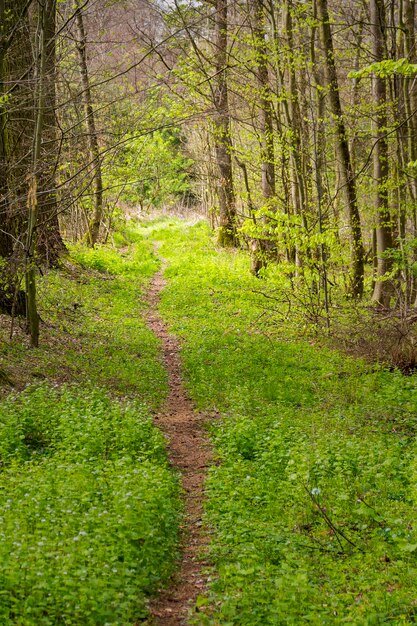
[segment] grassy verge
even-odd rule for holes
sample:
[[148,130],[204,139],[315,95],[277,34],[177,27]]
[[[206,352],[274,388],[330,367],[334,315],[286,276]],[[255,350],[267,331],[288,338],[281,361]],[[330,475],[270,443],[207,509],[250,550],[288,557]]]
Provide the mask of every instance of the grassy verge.
[[46,275],[41,284],[42,343],[40,350],[32,351],[17,337],[0,345],[7,379],[16,387],[0,401],[0,623],[6,626],[117,625],[135,624],[147,615],[146,598],[167,579],[175,560],[179,513],[177,480],[168,466],[164,439],[151,423],[149,412],[160,404],[167,390],[166,375],[157,358],[158,343],[139,316],[143,292],[157,266],[149,245],[131,232],[121,251],[104,247],[93,251],[80,247],[71,248],[71,258],[62,270]]
[[71,246],[69,259],[60,270],[49,272],[41,281],[39,287],[40,314],[42,319],[40,349],[35,351],[29,348],[25,336],[17,323],[15,337],[9,342],[9,319],[3,318],[4,324],[0,329],[0,367],[6,374],[9,381],[19,389],[29,382],[45,379],[56,382],[91,382],[108,388],[115,394],[122,396],[138,395],[152,407],[156,407],[166,390],[166,374],[157,359],[158,341],[148,329],[140,314],[143,294],[151,277],[159,265],[148,242],[143,242],[133,229],[120,242],[120,248],[100,247],[93,250],[79,246]]
[[417,618],[416,442],[417,378],[388,372],[293,339],[285,342],[259,332],[257,321],[262,312],[262,300],[253,290],[258,283],[249,274],[249,260],[241,253],[216,250],[203,223],[188,227],[172,221],[170,225],[148,225],[149,236],[164,242],[160,252],[169,262],[169,284],[163,296],[162,308],[174,331],[182,337],[184,366],[190,391],[199,409],[220,411],[224,417],[210,428],[220,463],[211,469],[208,482],[207,520],[213,532],[211,552],[216,572],[209,599],[199,598],[198,624],[219,624],[226,626],[297,624],[414,624]]

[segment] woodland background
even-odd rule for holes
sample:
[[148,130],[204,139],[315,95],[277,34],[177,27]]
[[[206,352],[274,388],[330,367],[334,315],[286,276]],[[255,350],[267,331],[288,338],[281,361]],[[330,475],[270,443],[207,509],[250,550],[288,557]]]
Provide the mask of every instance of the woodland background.
[[[83,240],[94,246],[107,238],[115,223],[130,211],[175,207],[203,210],[217,230],[220,246],[243,246],[251,251],[253,273],[273,272],[277,291],[266,293],[273,309],[291,308],[291,319],[302,325],[348,337],[351,346],[409,369],[415,365],[413,330],[417,292],[417,113],[416,17],[414,0],[282,1],[269,0],[181,2],[112,0],[107,1],[1,0],[0,5],[1,36],[0,47],[0,309],[8,315],[26,315],[33,345],[38,343],[36,276],[57,263],[65,252],[65,241]],[[364,340],[370,323],[374,333]]]

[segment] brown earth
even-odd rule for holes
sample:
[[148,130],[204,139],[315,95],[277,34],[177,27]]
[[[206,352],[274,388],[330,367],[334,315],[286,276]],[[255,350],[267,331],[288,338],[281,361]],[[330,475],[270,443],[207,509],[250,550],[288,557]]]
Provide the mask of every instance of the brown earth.
[[204,427],[205,416],[195,412],[183,384],[178,340],[168,332],[167,327],[158,314],[158,305],[161,291],[165,284],[162,270],[154,276],[147,295],[148,311],[146,317],[150,328],[162,342],[162,357],[169,376],[169,395],[162,409],[155,417],[155,423],[167,437],[170,463],[181,474],[185,505],[185,517],[182,530],[181,557],[176,574],[167,589],[161,591],[158,597],[151,602],[150,608],[153,619],[152,624],[159,626],[181,626],[185,624],[199,595],[204,594],[207,584],[207,579],[203,572],[207,564],[202,556],[205,550],[206,540],[202,525],[202,511],[204,496],[204,481],[211,454],[207,436]]

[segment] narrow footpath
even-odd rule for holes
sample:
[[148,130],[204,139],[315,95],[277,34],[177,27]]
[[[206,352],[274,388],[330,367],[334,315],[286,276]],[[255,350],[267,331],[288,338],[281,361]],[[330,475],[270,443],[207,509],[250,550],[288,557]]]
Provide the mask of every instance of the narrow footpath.
[[161,292],[165,285],[162,269],[154,277],[149,288],[147,299],[148,309],[146,317],[149,326],[161,341],[163,361],[169,375],[169,395],[162,409],[155,418],[155,423],[167,436],[170,462],[181,473],[185,504],[185,517],[182,531],[181,558],[177,571],[169,588],[162,591],[158,597],[151,602],[150,609],[156,626],[184,626],[197,597],[205,591],[207,582],[202,571],[206,565],[200,554],[204,551],[205,539],[202,527],[202,511],[204,495],[204,483],[207,467],[210,460],[210,449],[207,436],[204,429],[204,417],[195,412],[185,390],[182,379],[178,340],[168,332],[167,327],[158,314],[158,306]]

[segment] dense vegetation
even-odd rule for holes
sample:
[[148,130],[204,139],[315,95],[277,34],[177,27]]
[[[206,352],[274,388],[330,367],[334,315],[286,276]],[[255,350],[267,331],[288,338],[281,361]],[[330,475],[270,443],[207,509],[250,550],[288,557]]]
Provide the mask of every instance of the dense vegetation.
[[18,388],[29,383],[23,392],[15,391],[0,403],[0,517],[1,521],[0,572],[0,620],[2,624],[42,625],[75,624],[134,624],[147,614],[146,599],[171,573],[176,553],[179,512],[177,480],[168,466],[163,435],[151,424],[150,410],[158,407],[166,393],[166,375],[157,359],[157,342],[140,317],[141,295],[157,265],[151,251],[130,229],[114,238],[123,252],[114,247],[91,249],[75,246],[63,270],[49,273],[40,287],[46,291],[42,316],[50,331],[50,341],[38,350],[36,359],[17,337],[0,348],[8,363],[8,382]]
[[171,220],[162,227],[157,224],[143,231],[164,242],[160,252],[171,262],[167,274],[170,280],[162,301],[163,312],[184,341],[183,358],[188,387],[199,408],[224,417],[210,426],[218,460],[209,473],[206,512],[216,573],[209,598],[198,598],[202,613],[195,623],[231,625],[322,624],[414,624],[417,554],[415,473],[417,394],[417,381],[341,355],[272,331],[260,334],[255,323],[263,309],[263,298],[256,293],[256,280],[250,275],[247,255],[220,251],[214,247],[205,222],[186,228]]
[[[216,456],[208,475],[206,517],[214,576],[208,594],[199,596],[194,621],[202,625],[333,624],[410,624],[416,622],[416,389],[417,347],[417,0],[62,0],[0,0],[0,623],[28,626],[67,624],[134,624],[147,617],[147,598],[169,578],[177,551],[180,489],[166,455],[164,439],[150,421],[167,395],[168,378],[160,359],[160,345],[143,320],[144,291],[161,263],[151,245],[158,240],[169,267],[160,311],[182,340],[184,375],[196,407],[217,418],[209,427]],[[189,216],[186,222],[171,217],[176,213]]]
[[[177,483],[167,466],[163,439],[149,420],[149,409],[158,407],[166,389],[165,375],[156,358],[156,341],[137,316],[143,291],[158,264],[150,249],[153,241],[161,242],[160,253],[168,262],[167,279],[160,310],[181,338],[185,380],[196,407],[216,417],[209,425],[216,456],[207,481],[206,523],[210,537],[210,556],[214,569],[209,595],[199,596],[192,623],[229,625],[380,623],[414,624],[417,538],[415,527],[415,450],[416,380],[371,363],[348,358],[320,343],[300,337],[297,317],[292,326],[273,323],[282,313],[276,306],[265,309],[265,293],[250,270],[250,257],[244,252],[217,248],[207,222],[166,219],[146,222],[115,237],[112,247],[74,247],[65,267],[44,277],[49,300],[42,314],[51,331],[51,343],[38,349],[39,361],[16,337],[1,348],[9,361],[8,375],[18,385],[40,375],[40,365],[48,360],[47,380],[7,396],[0,405],[0,445],[2,486],[0,504],[2,522],[1,615],[5,624],[109,623],[133,623],[146,613],[146,597],[168,577],[175,554],[179,504]],[[262,279],[265,291],[276,283],[273,270]]]
[[167,465],[163,437],[151,424],[146,406],[139,404],[121,404],[110,400],[104,391],[66,387],[58,391],[46,385],[27,388],[25,392],[2,403],[0,410],[2,481],[0,504],[1,531],[0,600],[1,624],[47,625],[70,624],[134,624],[138,618],[147,614],[145,598],[170,572],[176,547],[177,511],[176,501],[177,485]]
[[[44,297],[36,289],[37,276],[60,261],[67,241],[84,241],[94,247],[99,240],[106,240],[122,212],[181,206],[202,208],[217,231],[219,245],[246,248],[251,252],[253,274],[261,276],[267,266],[275,265],[278,298],[301,305],[320,332],[336,328],[341,310],[345,321],[359,301],[373,308],[366,324],[382,328],[379,345],[370,346],[374,356],[411,369],[417,361],[413,350],[416,294],[417,173],[416,0],[305,0],[225,2],[145,0],[89,1],[5,0],[0,7],[0,311],[27,316],[32,345],[39,344],[38,310]],[[406,344],[396,355],[387,347],[394,335]]]

